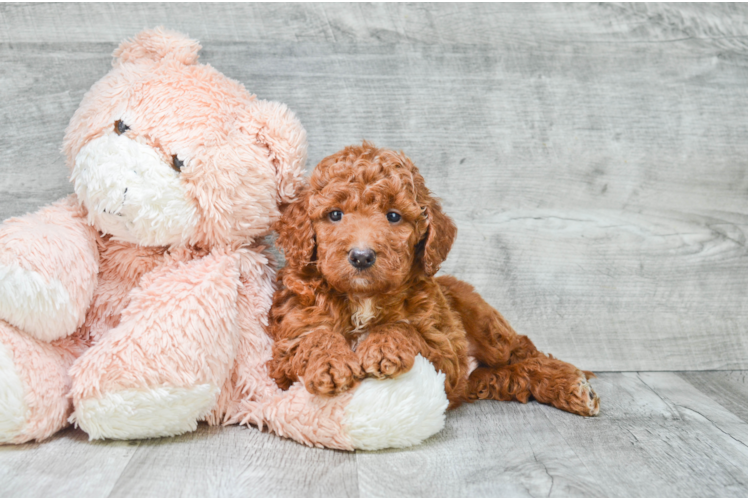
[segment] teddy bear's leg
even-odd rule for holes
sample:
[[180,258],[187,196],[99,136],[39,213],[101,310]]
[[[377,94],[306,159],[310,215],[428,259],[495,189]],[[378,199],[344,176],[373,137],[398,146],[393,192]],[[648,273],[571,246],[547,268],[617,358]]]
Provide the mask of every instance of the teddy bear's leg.
[[445,412],[449,403],[444,389],[445,375],[437,372],[429,361],[418,354],[411,370],[395,378],[379,380],[371,378],[365,379],[355,390],[332,398],[312,395],[305,390],[303,382],[296,382],[285,392],[277,390],[263,400],[244,400],[232,421],[255,425],[261,428],[266,427],[280,436],[288,437],[306,445],[349,450],[357,449],[372,450],[388,448],[413,446],[441,430],[444,426]]
[[70,370],[73,381],[72,395],[75,410],[72,419],[93,439],[107,438],[128,439],[176,435],[196,429],[197,423],[212,411],[232,366],[240,336],[236,322],[236,306],[239,275],[236,255],[211,254],[202,258],[183,262],[173,260],[142,278],[140,287],[131,291],[129,304],[122,314],[121,322],[80,358]]
[[40,341],[20,332],[14,327],[0,320],[0,443],[21,443],[29,441],[45,439],[68,424],[67,419],[72,409],[68,395],[71,383],[68,371],[75,358],[84,347],[82,341],[76,338],[66,338],[56,342],[48,343]]
[[88,225],[82,210],[77,204],[75,196],[71,196],[31,214],[6,220],[0,227],[0,318],[39,340],[50,341],[72,334],[83,322],[92,297],[98,271],[98,254],[95,230]]
[[265,364],[272,354],[272,341],[265,332],[264,327],[267,323],[268,313],[272,302],[273,284],[275,276],[273,257],[265,247],[260,245],[254,248],[243,248],[238,251],[240,266],[240,285],[238,289],[237,310],[237,326],[241,334],[236,356],[231,373],[222,390],[214,411],[206,417],[206,422],[211,425],[216,425],[230,421],[243,400],[262,398],[277,391],[276,383],[268,376]]

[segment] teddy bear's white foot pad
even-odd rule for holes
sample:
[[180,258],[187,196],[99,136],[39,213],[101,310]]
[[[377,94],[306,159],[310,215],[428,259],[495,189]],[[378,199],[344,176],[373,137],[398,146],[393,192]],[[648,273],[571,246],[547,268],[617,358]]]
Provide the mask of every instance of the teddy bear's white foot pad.
[[365,379],[357,390],[346,408],[343,425],[355,449],[374,450],[395,447],[406,447],[416,445],[444,428],[445,414],[448,403],[444,387],[445,375],[437,372],[430,362],[418,354],[412,370],[393,379]]
[[16,369],[12,354],[6,346],[0,343],[0,443],[9,443],[20,434],[26,422],[27,405],[24,400],[25,389]]
[[213,384],[201,384],[189,389],[168,386],[146,389],[130,389],[106,393],[100,398],[89,398],[77,402],[74,414],[70,418],[70,423],[74,422],[88,434],[90,439],[138,439],[179,435],[196,429],[198,421],[203,419],[215,405],[220,389]]
[[48,341],[53,341],[76,329],[78,325],[78,317],[67,290],[59,280],[46,280],[39,274],[33,271],[26,270],[16,265],[0,265],[0,317],[41,340]]

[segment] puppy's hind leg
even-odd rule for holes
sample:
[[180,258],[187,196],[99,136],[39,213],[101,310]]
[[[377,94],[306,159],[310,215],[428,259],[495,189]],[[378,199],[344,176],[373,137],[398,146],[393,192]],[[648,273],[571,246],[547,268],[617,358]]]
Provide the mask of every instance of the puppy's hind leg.
[[595,376],[590,372],[583,372],[570,364],[546,355],[539,351],[528,337],[517,334],[501,314],[484,301],[472,286],[449,276],[436,278],[451,306],[461,317],[469,345],[469,354],[478,362],[478,366],[469,377],[466,400],[484,399],[528,401],[531,396],[539,401],[576,414],[592,416],[599,412],[599,399],[590,386],[587,379]]
[[585,373],[568,363],[540,354],[541,355],[501,367],[479,367],[471,373],[468,383],[468,399],[473,401],[478,399],[515,400],[525,403],[532,397],[541,402],[569,412],[584,416],[596,416],[599,412],[599,398],[590,386]]
[[479,295],[470,284],[458,280],[451,276],[441,276],[436,279],[448,300],[451,308],[459,314],[469,343],[469,354],[482,366],[501,367],[539,354],[533,343],[526,337],[518,335],[504,318]]

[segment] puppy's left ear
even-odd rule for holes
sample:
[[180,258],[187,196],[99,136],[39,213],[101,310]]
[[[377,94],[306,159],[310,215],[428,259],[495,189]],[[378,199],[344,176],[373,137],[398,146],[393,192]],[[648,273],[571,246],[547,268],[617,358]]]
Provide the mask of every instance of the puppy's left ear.
[[457,228],[451,219],[443,211],[439,200],[435,198],[430,198],[424,210],[427,226],[427,232],[425,237],[422,241],[423,249],[422,259],[425,273],[429,276],[433,276],[438,271],[441,264],[447,257],[456,236]]

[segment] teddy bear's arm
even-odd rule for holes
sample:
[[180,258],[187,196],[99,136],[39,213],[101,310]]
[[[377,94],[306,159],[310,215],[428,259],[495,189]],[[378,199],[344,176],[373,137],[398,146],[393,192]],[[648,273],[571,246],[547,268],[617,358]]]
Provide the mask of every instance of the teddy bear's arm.
[[72,334],[83,322],[92,297],[97,278],[99,257],[96,231],[87,223],[85,214],[78,204],[74,194],[34,213],[6,220],[0,227],[0,318],[39,340],[50,341]]
[[272,354],[272,342],[265,330],[267,326],[267,317],[272,301],[275,262],[269,251],[262,244],[251,248],[243,248],[239,250],[240,281],[237,304],[238,308],[237,323],[241,336],[232,372],[224,385],[214,412],[206,418],[208,424],[215,425],[231,419],[242,399],[262,399],[274,393],[278,390],[274,382],[268,377],[266,365]]
[[239,266],[236,254],[217,251],[200,258],[190,259],[174,251],[164,265],[142,278],[139,288],[133,289],[119,325],[104,335],[101,340],[76,361],[70,371],[73,381],[71,394],[75,408],[74,421],[94,439],[106,438],[127,439],[174,435],[195,429],[198,421],[207,417],[216,407],[220,391],[229,376],[236,355],[241,333],[237,325],[237,292],[239,285]]

